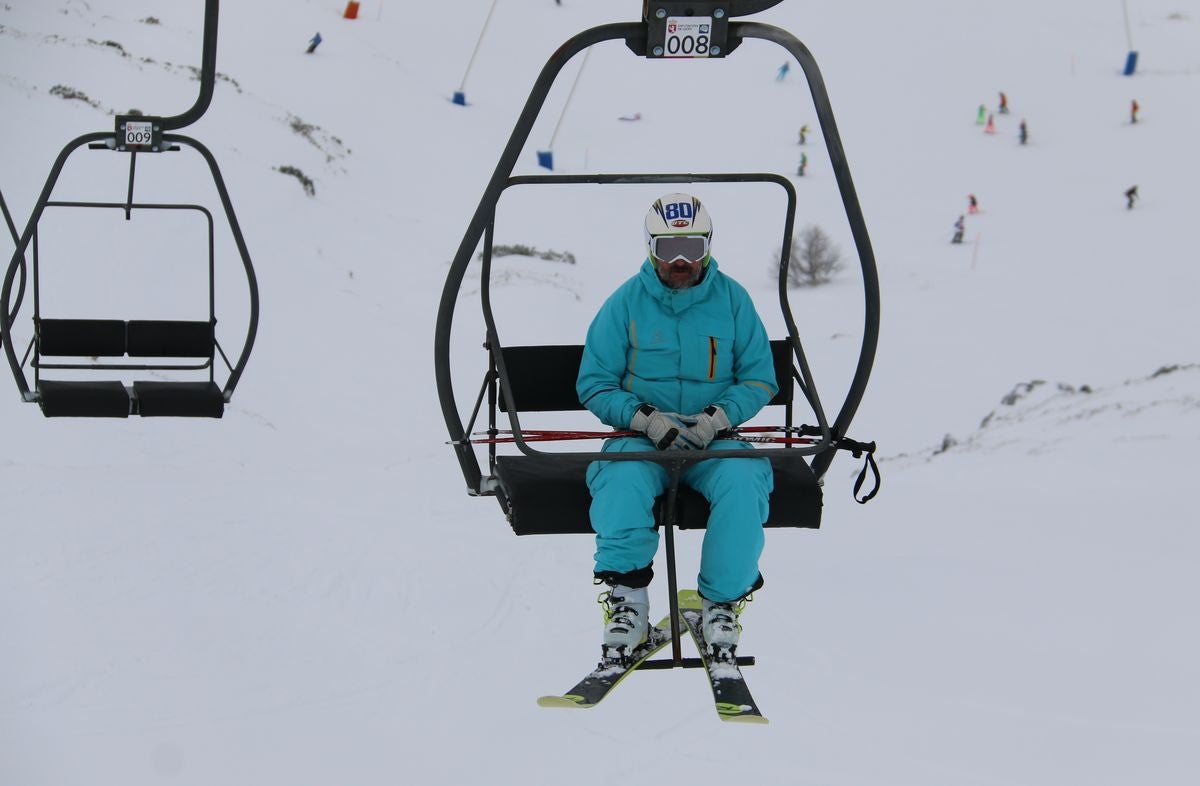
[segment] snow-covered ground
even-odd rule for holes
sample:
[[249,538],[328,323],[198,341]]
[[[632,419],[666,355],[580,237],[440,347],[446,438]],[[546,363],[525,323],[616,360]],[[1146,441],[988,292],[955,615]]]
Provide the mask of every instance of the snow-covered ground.
[[[1200,764],[1199,535],[1188,491],[1200,442],[1194,142],[1200,131],[1200,5],[1193,0],[1140,0],[1128,4],[1139,74],[1121,77],[1127,44],[1121,5],[1069,1],[784,3],[760,16],[800,36],[821,64],[880,266],[884,319],[876,371],[851,435],[879,441],[884,489],[867,507],[849,499],[855,462],[840,456],[827,477],[824,528],[769,532],[763,590],[746,613],[743,649],[760,661],[747,675],[772,725],[738,728],[717,722],[703,676],[692,670],[636,674],[598,709],[571,713],[537,708],[535,696],[565,689],[595,660],[599,630],[588,537],[514,538],[492,500],[468,498],[445,437],[432,378],[432,322],[447,267],[541,64],[570,35],[595,24],[636,19],[640,2],[501,0],[465,86],[469,108],[452,104],[491,1],[417,4],[364,0],[358,21],[341,20],[341,0],[224,3],[217,66],[221,76],[210,111],[185,133],[209,145],[220,162],[259,274],[263,303],[258,345],[222,421],[48,421],[9,389],[0,424],[0,784],[22,786],[93,784],[718,783],[929,786],[1194,783]],[[590,55],[553,145],[561,171],[792,171],[807,151],[798,223],[822,225],[850,257],[853,250],[809,96],[797,69],[777,83],[783,50],[750,41],[726,61],[647,63],[613,42]],[[61,145],[131,108],[164,115],[186,110],[195,96],[203,2],[3,0],[0,4],[0,189],[22,227]],[[641,262],[641,216],[657,188],[518,188],[501,203],[496,241],[573,252],[578,263],[498,259],[496,307],[506,342],[576,343],[601,300]],[[43,309],[48,316],[158,318],[203,314],[201,233],[185,219],[102,220],[59,214],[42,225]],[[774,335],[782,330],[768,268],[782,228],[777,188],[741,185],[697,189],[715,217],[717,258],[753,292]],[[861,339],[860,291],[852,266],[827,287],[793,292],[793,304],[827,408],[841,403]],[[212,185],[195,155],[139,156],[137,197],[149,201],[212,200]],[[127,158],[84,150],[70,160],[55,197],[122,200]],[[465,408],[484,370],[475,297],[466,293],[456,322],[455,365]],[[218,313],[227,342],[239,335],[246,294],[220,227]],[[580,64],[567,65],[518,169],[536,172],[535,151],[552,137]],[[1002,90],[1011,108],[988,136],[974,122],[978,105],[994,108]],[[970,192],[981,200],[962,247],[947,242]],[[698,537],[680,535],[681,577],[694,574]],[[279,167],[296,167],[314,181],[313,197]],[[13,332],[22,348],[31,328],[26,309]],[[1137,183],[1142,200],[1128,211],[1121,193]],[[311,57],[303,49],[317,30],[325,40]],[[815,130],[802,149],[795,131],[806,122]],[[88,100],[51,93],[60,84]]]

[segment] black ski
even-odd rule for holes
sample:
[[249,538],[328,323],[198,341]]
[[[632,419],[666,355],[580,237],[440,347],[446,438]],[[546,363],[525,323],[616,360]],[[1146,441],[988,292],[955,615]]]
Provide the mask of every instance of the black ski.
[[538,697],[537,704],[542,707],[587,708],[595,706],[606,696],[630,673],[671,641],[670,617],[665,617],[658,625],[651,629],[648,640],[638,647],[628,659],[620,661],[606,659],[601,661],[598,666],[565,694]]
[[701,629],[702,601],[697,590],[679,590],[678,603],[682,620],[688,629],[704,663],[711,684],[716,710],[722,721],[750,723],[767,723],[768,719],[762,715],[751,694],[739,667],[731,654],[727,657],[710,657]]

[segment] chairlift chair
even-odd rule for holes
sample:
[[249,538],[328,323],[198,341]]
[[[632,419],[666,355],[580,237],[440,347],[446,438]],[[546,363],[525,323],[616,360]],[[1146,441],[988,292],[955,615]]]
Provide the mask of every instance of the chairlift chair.
[[[673,638],[671,659],[644,663],[642,669],[700,665],[681,656],[673,529],[704,528],[709,509],[702,496],[678,482],[684,469],[693,462],[709,459],[769,458],[776,477],[766,526],[818,528],[821,518],[823,477],[838,449],[866,452],[869,466],[874,445],[850,440],[846,434],[864,393],[875,354],[879,323],[879,289],[875,260],[825,88],[814,59],[801,42],[780,28],[749,21],[731,21],[775,6],[781,0],[645,0],[642,21],[596,26],[571,38],[552,54],[538,77],[450,266],[438,311],[435,339],[435,373],[445,422],[470,495],[495,497],[516,535],[592,533],[585,470],[593,460],[649,460],[667,468],[671,483],[656,505],[656,521],[664,532]],[[813,443],[747,451],[549,452],[535,449],[520,425],[522,412],[582,410],[575,387],[582,346],[503,346],[492,311],[489,286],[496,205],[507,188],[515,186],[582,184],[681,184],[762,182],[780,185],[788,201],[778,275],[779,301],[788,334],[772,342],[779,392],[769,405],[783,406],[786,426],[814,436]],[[828,422],[809,368],[788,299],[787,275],[796,202],[796,190],[785,176],[761,173],[703,174],[511,175],[555,78],[570,59],[588,47],[609,40],[623,40],[633,54],[653,60],[691,51],[693,57],[725,58],[747,39],[762,39],[783,46],[798,62],[808,81],[858,255],[865,295],[865,321],[858,363],[844,402],[832,423]],[[482,241],[481,303],[486,331],[487,368],[465,427],[452,385],[450,351],[452,322],[465,272]],[[470,437],[487,401],[487,434],[497,436],[497,414],[507,415],[517,453],[499,456],[494,439],[486,447],[487,472],[482,471],[479,452],[485,450]],[[680,42],[667,25],[681,17],[712,31],[699,54],[697,42]],[[794,406],[802,397],[816,421],[814,426],[793,427]]]
[[[258,328],[259,298],[255,272],[221,172],[211,152],[196,139],[171,132],[196,122],[208,108],[215,88],[218,0],[206,0],[199,96],[191,108],[176,116],[165,117],[134,114],[117,115],[114,130],[85,134],[69,142],[58,155],[14,252],[0,291],[0,325],[5,353],[24,402],[37,403],[46,417],[126,417],[131,416],[221,417],[248,360]],[[39,224],[47,208],[108,210],[131,220],[133,215],[158,211],[199,213],[206,223],[208,240],[208,314],[205,320],[84,319],[43,316],[39,286]],[[241,259],[248,286],[249,312],[245,339],[233,363],[216,337],[214,221],[211,211],[198,204],[142,203],[133,201],[137,157],[179,151],[183,146],[197,151],[206,162]],[[125,201],[104,202],[51,200],[52,191],[69,156],[82,147],[130,156]],[[22,304],[25,287],[26,252],[31,250],[30,268],[33,285],[33,337],[21,360],[13,343],[12,326]],[[119,380],[94,379],[117,371],[206,372],[207,380],[137,380],[128,386]],[[42,374],[47,371],[87,372],[87,379],[47,379]],[[218,354],[228,373],[222,385],[217,385],[216,364]],[[14,304],[12,287],[19,271],[22,276]],[[26,376],[26,365],[33,369],[33,385]]]

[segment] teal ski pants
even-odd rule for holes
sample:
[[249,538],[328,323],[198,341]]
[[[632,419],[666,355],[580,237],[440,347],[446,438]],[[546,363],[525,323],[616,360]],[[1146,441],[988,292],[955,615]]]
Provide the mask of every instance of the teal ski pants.
[[[763,524],[767,518],[774,477],[769,460],[763,459],[712,459],[692,464],[684,470],[680,482],[695,489],[709,501],[711,511],[702,546],[698,587],[703,596],[713,601],[730,601],[743,597],[759,578],[758,562],[764,546]],[[668,471],[658,463],[638,461],[594,462],[588,467],[587,480],[592,499],[590,514],[592,527],[596,534],[595,572],[628,573],[651,565],[658,548],[658,531],[654,528],[653,502],[669,485]],[[639,437],[613,439],[604,446],[605,452],[629,452],[654,450],[649,440]],[[752,445],[734,440],[716,440],[709,450],[752,450]]]

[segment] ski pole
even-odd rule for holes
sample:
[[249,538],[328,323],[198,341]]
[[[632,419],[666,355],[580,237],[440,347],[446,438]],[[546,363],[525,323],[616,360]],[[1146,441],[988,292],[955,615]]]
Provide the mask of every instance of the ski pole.
[[[523,431],[522,438],[526,442],[561,441],[597,439],[634,435],[634,432],[600,432],[596,433],[578,432],[560,432],[536,434]],[[503,444],[516,442],[516,436],[510,433],[503,436],[478,438],[462,441],[472,444]],[[454,441],[449,441],[445,444],[462,444]]]
[[[584,431],[523,430],[522,435],[525,442],[566,441],[636,436],[639,432],[627,431],[594,432]],[[718,438],[731,439],[760,444],[816,444],[818,440],[810,437],[772,436],[760,433],[754,434],[743,434],[741,429],[722,433]],[[517,439],[511,430],[501,430],[496,432],[502,436],[491,437],[487,436],[469,440],[469,444],[501,444],[514,443]],[[784,430],[758,427],[759,431]],[[475,432],[480,435],[487,432]]]
[[[797,426],[780,426],[741,426],[726,430],[721,434],[752,434],[793,433],[808,436],[816,436],[820,431],[814,427],[805,425]],[[610,431],[586,430],[522,429],[522,434],[529,435],[585,435],[599,437],[633,436],[639,433],[629,430],[616,430]],[[494,432],[500,434],[511,435],[515,431],[508,429],[499,429]],[[492,432],[484,431],[477,431],[472,433],[477,436],[484,436]]]
[[[621,436],[631,436],[637,433],[629,430],[596,431],[582,430],[521,429],[521,435],[546,436],[557,436],[565,438],[601,438]],[[515,431],[507,429],[499,429],[493,433],[503,435],[514,435]],[[486,436],[494,432],[484,431],[477,431],[472,434],[478,436]]]

